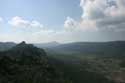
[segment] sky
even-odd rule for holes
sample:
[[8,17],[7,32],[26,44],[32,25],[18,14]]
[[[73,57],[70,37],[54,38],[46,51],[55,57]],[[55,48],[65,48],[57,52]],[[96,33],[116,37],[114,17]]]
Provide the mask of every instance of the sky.
[[71,42],[90,41],[88,42],[99,41],[112,41],[125,40],[125,0],[0,0],[0,41],[5,42],[10,41],[14,42],[18,42],[25,41],[29,43],[39,43],[50,42],[55,41],[63,43]]

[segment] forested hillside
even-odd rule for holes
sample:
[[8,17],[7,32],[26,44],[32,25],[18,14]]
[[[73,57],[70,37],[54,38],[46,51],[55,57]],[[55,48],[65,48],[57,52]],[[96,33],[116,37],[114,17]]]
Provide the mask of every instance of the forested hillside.
[[[37,48],[30,44],[25,44],[27,43],[23,42],[19,44],[7,51],[4,51],[0,52],[0,83],[57,83],[61,82],[62,83],[66,83],[66,80],[63,79],[62,75],[58,72],[49,64],[47,56],[44,50],[42,49]],[[70,81],[67,82],[70,83]]]

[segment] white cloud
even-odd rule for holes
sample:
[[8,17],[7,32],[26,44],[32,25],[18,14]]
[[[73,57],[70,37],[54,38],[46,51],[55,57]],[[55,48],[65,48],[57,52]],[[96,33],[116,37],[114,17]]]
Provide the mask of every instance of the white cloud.
[[116,0],[117,6],[120,8],[124,8],[125,6],[125,1],[123,0]]
[[[64,23],[64,30],[60,31],[56,31],[47,29],[41,29],[38,31],[27,35],[26,34],[24,38],[21,39],[24,39],[29,42],[42,42],[55,41],[55,40],[60,42],[75,41],[83,41],[81,40],[87,41],[96,40],[94,41],[103,40],[122,39],[121,33],[113,32],[116,31],[121,31],[124,29],[125,31],[125,1],[123,0],[81,0],[80,5],[81,9],[82,7],[83,14],[81,15],[81,19],[77,20],[74,19],[70,17],[67,17],[65,22]],[[31,28],[40,28],[44,26],[39,22],[34,20],[35,21],[29,21],[22,18],[22,17],[17,16],[10,20],[9,23],[10,24],[16,27],[20,27],[27,28],[27,27]],[[104,36],[100,35],[103,34],[104,34]],[[100,31],[104,30],[103,31],[103,32]],[[115,38],[116,36],[118,38]],[[119,35],[116,35],[117,34]],[[115,34],[115,37],[114,36]]]
[[[96,19],[104,17],[104,16],[103,12],[106,7],[107,7],[106,0],[86,0],[86,3],[85,0],[83,0],[81,0],[81,4],[80,5],[83,10],[83,13],[82,18],[85,19]],[[83,1],[84,1],[84,3],[83,5]]]
[[79,22],[69,17],[68,16],[64,24],[65,31],[66,30],[71,31],[75,31],[73,30],[78,31],[82,31],[80,30],[85,31],[93,31],[94,29],[94,31],[98,29],[95,27],[95,22],[91,20],[86,20],[88,19],[84,20],[79,21]]
[[[67,17],[65,22],[64,23],[64,29],[60,31],[51,30],[49,29],[43,28],[43,25],[38,21],[34,20],[30,21],[18,16],[13,17],[8,23],[14,27],[16,27],[26,29],[28,28],[28,31],[24,30],[23,30],[24,32],[20,34],[21,33],[13,34],[3,34],[3,36],[0,36],[0,40],[6,40],[11,41],[11,40],[19,42],[20,41],[24,40],[28,42],[46,42],[53,41],[64,42],[83,41],[97,41],[116,40],[114,39],[120,40],[124,39],[124,36],[122,31],[125,30],[125,0],[81,0],[80,5],[81,9],[82,7],[83,14],[82,14],[80,19],[78,20],[76,20],[70,17]],[[30,29],[34,30],[34,28],[37,29],[39,28],[39,30],[35,31],[29,31]],[[2,19],[3,18],[0,18],[0,22]],[[114,32],[116,31],[121,31],[119,32]],[[29,32],[31,33],[28,33]]]
[[3,22],[3,19],[4,18],[0,17],[0,23]]
[[79,30],[77,29],[85,31],[88,30],[92,31],[95,30],[93,31],[102,30],[108,30],[110,29],[116,31],[120,29],[120,30],[123,29],[124,31],[125,27],[125,0],[109,0],[111,1],[107,0],[81,0],[80,5],[82,9],[83,13],[81,17],[82,20],[77,20],[79,21],[72,19],[74,18],[67,19],[64,24],[64,27],[69,28],[71,28],[71,30]]
[[69,17],[67,17],[66,22],[65,20],[64,26],[67,30],[71,30],[77,28],[79,24],[78,23],[78,22],[73,19]]
[[13,17],[10,21],[7,22],[14,27],[21,28],[43,28],[43,25],[39,22],[34,20],[32,21],[26,20],[21,17],[17,16]]
[[43,28],[43,25],[39,22],[34,20],[34,22],[33,20],[30,24],[30,26],[36,28],[34,27]]

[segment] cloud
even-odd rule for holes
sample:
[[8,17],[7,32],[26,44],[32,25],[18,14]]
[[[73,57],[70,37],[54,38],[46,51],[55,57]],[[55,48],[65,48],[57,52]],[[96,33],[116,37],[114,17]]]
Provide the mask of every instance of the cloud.
[[[41,42],[56,41],[54,40],[61,42],[67,42],[80,41],[84,40],[85,41],[98,41],[103,40],[101,41],[108,40],[123,39],[124,37],[120,35],[124,33],[119,32],[125,30],[125,1],[123,0],[81,0],[80,4],[80,8],[81,6],[83,12],[80,19],[78,20],[76,20],[72,18],[69,16],[67,17],[65,22],[64,23],[64,29],[60,31],[57,31],[48,29],[44,29],[42,24],[40,22],[36,21],[32,21],[26,20],[21,17],[17,16],[12,18],[8,23],[15,27],[32,28],[42,28],[42,29],[39,30],[30,34],[25,35],[24,39],[29,42]],[[118,32],[116,32],[117,30]]]
[[117,6],[120,8],[124,8],[125,6],[125,1],[123,0],[116,0]]
[[0,22],[3,22],[3,18],[1,16],[0,18]]
[[79,20],[75,20],[72,18],[70,18],[68,17],[65,22],[64,25],[65,28],[68,28],[72,30],[78,30],[89,31],[87,30],[91,31],[104,30],[110,30],[114,31],[125,30],[125,1],[123,0],[81,0],[80,5],[81,9],[82,7],[83,14],[81,15],[81,19]]
[[13,17],[10,21],[7,22],[14,27],[21,28],[43,28],[43,25],[39,22],[35,20],[31,21],[23,19],[22,17],[17,16]]
[[78,23],[78,22],[73,19],[69,17],[67,17],[66,22],[65,20],[64,26],[67,30],[71,30],[77,28],[79,24]]
[[[120,40],[125,39],[124,35],[125,35],[124,30],[125,32],[125,0],[81,0],[80,4],[80,8],[81,6],[83,12],[80,19],[79,20],[75,20],[75,19],[70,17],[70,16],[67,17],[64,23],[64,29],[62,30],[54,30],[56,29],[51,30],[48,28],[44,28],[44,27],[39,21],[35,20],[27,20],[24,18],[17,16],[14,17],[9,21],[8,22],[11,26],[23,29],[22,31],[24,31],[23,33],[19,33],[17,32],[12,34],[6,33],[8,34],[3,34],[0,36],[0,40],[2,40],[6,41],[6,40],[10,41],[12,40],[18,42],[24,40],[28,42],[34,43],[39,42],[39,43],[44,42],[56,41],[61,42],[66,42],[85,41],[103,41],[116,40]],[[0,22],[1,21],[4,19],[0,18]],[[35,30],[33,29],[39,29],[37,30],[33,31]],[[23,30],[26,29],[28,30]]]
[[[104,16],[103,10],[107,7],[106,0],[82,0],[81,1],[80,5],[83,10],[83,14],[82,17],[84,19],[94,19],[103,18]],[[84,3],[82,2],[84,1]],[[85,1],[86,1],[86,2],[85,3]]]
[[85,20],[79,21],[79,22],[70,17],[67,17],[66,22],[65,20],[64,26],[65,30],[72,31],[82,31],[80,30],[85,31],[96,31],[97,29],[95,26],[95,22],[94,22],[91,20]]

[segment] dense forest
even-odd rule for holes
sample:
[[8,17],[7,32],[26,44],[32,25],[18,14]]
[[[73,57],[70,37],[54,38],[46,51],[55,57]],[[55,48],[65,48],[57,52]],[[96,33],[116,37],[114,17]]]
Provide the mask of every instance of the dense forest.
[[0,83],[124,83],[125,81],[125,55],[124,57],[125,51],[125,42],[123,41],[117,41],[113,42],[81,42],[66,44],[58,44],[50,45],[54,43],[49,43],[49,45],[43,46],[39,43],[39,48],[35,46],[32,44],[27,44],[24,42],[19,43],[21,44],[10,43],[12,42],[6,43],[1,43],[0,51]]
[[[42,49],[37,48],[30,44],[25,44],[27,43],[23,42],[19,44],[6,51],[1,51],[0,54],[0,83],[60,83],[58,82],[67,83],[65,82],[69,80],[64,80],[61,74],[54,69],[55,68],[51,66],[48,61],[48,58],[44,50]],[[68,83],[70,83],[69,81]]]

